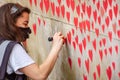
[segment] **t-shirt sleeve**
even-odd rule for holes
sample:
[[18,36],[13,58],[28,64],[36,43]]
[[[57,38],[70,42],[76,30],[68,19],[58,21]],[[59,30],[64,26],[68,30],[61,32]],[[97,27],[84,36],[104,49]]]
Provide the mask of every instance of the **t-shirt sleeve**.
[[11,53],[9,61],[10,65],[10,67],[15,71],[13,72],[20,73],[20,74],[22,73],[18,71],[19,69],[27,66],[31,64],[35,63],[32,59],[27,53],[23,47],[19,44],[16,44],[13,48],[12,52]]

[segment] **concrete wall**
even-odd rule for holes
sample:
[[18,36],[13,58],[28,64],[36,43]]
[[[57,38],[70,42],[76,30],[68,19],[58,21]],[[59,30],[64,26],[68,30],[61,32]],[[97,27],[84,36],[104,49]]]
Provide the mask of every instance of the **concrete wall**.
[[30,36],[30,38],[26,43],[27,48],[30,55],[38,64],[40,64],[46,59],[48,54],[49,54],[52,44],[52,42],[48,42],[48,37],[53,35],[56,32],[61,31],[66,37],[67,38],[66,43],[62,49],[60,53],[59,57],[54,68],[49,77],[48,80],[119,80],[120,78],[120,25],[120,1],[118,0],[2,0],[0,1],[11,2],[17,2],[29,7],[32,11],[31,15],[30,16],[30,26],[33,32]]

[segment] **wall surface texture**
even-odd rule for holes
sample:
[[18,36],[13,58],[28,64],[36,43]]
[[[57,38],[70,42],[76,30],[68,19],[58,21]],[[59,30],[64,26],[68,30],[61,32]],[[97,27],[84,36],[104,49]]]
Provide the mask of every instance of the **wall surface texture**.
[[38,64],[42,64],[47,57],[50,51],[52,44],[52,42],[48,42],[48,37],[53,35],[56,31],[57,32],[61,31],[64,35],[66,38],[66,42],[63,47],[61,51],[58,59],[53,70],[48,78],[48,80],[120,80],[120,0],[0,0],[0,4],[4,2],[17,2],[21,4],[30,8],[32,12],[31,11],[30,17],[30,21],[29,25],[32,30],[32,33],[26,43],[27,48],[30,55]]

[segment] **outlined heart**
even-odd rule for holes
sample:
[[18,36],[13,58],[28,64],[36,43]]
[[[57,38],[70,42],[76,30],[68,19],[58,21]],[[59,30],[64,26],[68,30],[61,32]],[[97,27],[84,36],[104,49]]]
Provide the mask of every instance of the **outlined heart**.
[[100,79],[101,74],[100,76],[101,72],[101,68],[99,63],[96,67],[97,68],[97,72]]
[[70,12],[66,12],[67,21],[69,22],[70,20]]
[[106,72],[108,80],[111,80],[112,75],[112,71],[110,66],[108,66],[108,69],[107,67]]
[[51,4],[52,14],[55,15],[55,6],[54,2],[51,2]]
[[36,24],[34,22],[33,27],[34,35],[36,35]]
[[62,4],[61,9],[62,16],[64,19],[65,13],[65,6],[63,5]]
[[93,59],[93,54],[92,50],[88,50],[88,54],[91,61],[92,63]]
[[88,73],[89,75],[89,66],[90,68],[89,63],[89,59],[88,59],[86,60],[85,61],[85,66]]
[[92,10],[91,6],[87,6],[87,14],[90,19],[91,15]]
[[71,69],[72,69],[72,61],[70,57],[68,57],[68,62]]
[[56,13],[59,18],[60,16],[60,7],[58,6],[56,6]]
[[45,10],[46,8],[46,14],[48,12],[50,5],[50,4],[49,0],[44,0]]
[[113,5],[114,14],[117,19],[118,11],[118,5],[117,3],[114,7]]

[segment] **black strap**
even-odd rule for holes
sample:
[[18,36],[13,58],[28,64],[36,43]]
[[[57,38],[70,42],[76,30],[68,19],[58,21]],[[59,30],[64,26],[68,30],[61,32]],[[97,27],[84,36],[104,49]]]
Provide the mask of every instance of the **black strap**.
[[15,44],[17,44],[17,42],[13,42],[11,41],[7,46],[5,52],[5,53],[3,57],[2,63],[0,69],[0,80],[4,80],[6,71],[7,70],[7,66],[9,58],[11,52],[13,47],[14,47]]

